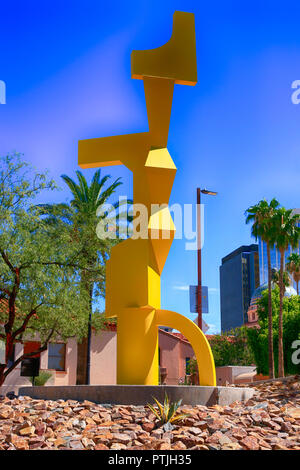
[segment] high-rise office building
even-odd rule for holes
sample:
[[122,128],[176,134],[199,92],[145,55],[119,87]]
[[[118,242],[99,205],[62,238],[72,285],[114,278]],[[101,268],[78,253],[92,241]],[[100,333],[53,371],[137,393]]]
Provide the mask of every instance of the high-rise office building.
[[220,267],[220,290],[221,312],[221,328],[223,332],[228,331],[233,328],[239,327],[247,323],[248,319],[247,314],[253,292],[259,285],[259,268],[258,245],[254,244],[247,246],[242,246],[237,249],[222,259],[222,264]]
[[[260,285],[265,284],[268,280],[268,273],[267,252],[267,248],[266,243],[259,238],[258,242],[259,250],[259,255],[260,277]],[[271,268],[279,270],[280,268],[280,254],[277,248],[273,248],[270,250],[271,258]],[[297,248],[293,250],[290,246],[285,254],[285,264],[289,255],[294,252],[300,254],[300,241]],[[299,214],[299,221],[298,225],[300,228],[300,209],[294,209],[293,214]]]

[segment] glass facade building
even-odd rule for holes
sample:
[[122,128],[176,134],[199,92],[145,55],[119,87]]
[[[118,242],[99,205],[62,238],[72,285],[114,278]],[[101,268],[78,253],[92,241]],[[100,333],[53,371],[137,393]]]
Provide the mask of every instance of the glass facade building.
[[258,287],[260,282],[259,277],[259,264],[258,245],[254,244],[249,246],[242,246],[237,249],[222,259],[222,264],[220,267],[220,290],[221,312],[221,328],[223,332],[228,331],[233,328],[240,327],[248,322],[248,318],[247,314],[253,292]]
[[[259,238],[258,242],[259,252],[260,279],[260,284],[265,284],[268,280],[268,273],[267,252],[267,248],[266,243]],[[277,248],[273,248],[271,251],[271,268],[279,270],[280,268],[280,254]],[[293,250],[290,246],[285,254],[285,265],[288,257],[291,253],[295,252],[300,254],[300,241],[299,246]],[[299,221],[298,225],[300,228],[300,209],[296,209],[292,212],[295,214],[299,214]],[[295,282],[293,285],[295,286]]]

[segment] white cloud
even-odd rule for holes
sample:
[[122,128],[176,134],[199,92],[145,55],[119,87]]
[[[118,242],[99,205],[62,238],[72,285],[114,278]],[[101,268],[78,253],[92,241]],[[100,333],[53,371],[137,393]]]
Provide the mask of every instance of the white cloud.
[[207,330],[206,334],[218,334],[217,326],[214,324],[208,324],[209,329]]
[[219,294],[220,291],[219,288],[211,287],[213,288],[208,288],[208,292],[211,294]]
[[172,287],[174,290],[187,291],[189,290],[189,285],[173,285]]

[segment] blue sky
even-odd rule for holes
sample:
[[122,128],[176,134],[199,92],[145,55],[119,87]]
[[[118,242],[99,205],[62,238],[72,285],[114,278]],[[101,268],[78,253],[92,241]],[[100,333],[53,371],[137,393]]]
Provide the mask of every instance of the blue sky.
[[[219,284],[219,267],[222,257],[242,244],[251,243],[250,230],[244,223],[244,210],[262,198],[276,197],[286,207],[300,207],[300,105],[291,104],[292,82],[300,79],[300,2],[260,1],[151,1],[104,2],[96,1],[12,1],[1,4],[0,52],[0,79],[7,83],[7,105],[0,105],[0,156],[15,150],[24,153],[25,159],[41,170],[47,168],[57,181],[63,172],[73,177],[77,166],[77,141],[81,139],[148,130],[142,81],[130,79],[130,54],[133,49],[147,49],[160,46],[168,40],[171,33],[173,11],[180,10],[195,13],[197,42],[198,84],[194,87],[175,86],[168,148],[178,169],[173,188],[170,203],[190,204],[195,202],[197,186],[218,190],[218,196],[205,198],[205,241],[203,251],[203,283],[209,286],[210,314],[203,319],[211,326],[211,334],[220,329]],[[189,297],[187,286],[196,283],[196,251],[185,251],[185,241],[174,240],[162,278],[162,306],[189,316]],[[131,174],[123,166],[104,169],[115,178],[122,175],[124,183],[120,193],[131,195]],[[67,200],[69,193],[64,190],[54,195],[44,195],[45,200]],[[88,178],[94,170],[84,170]]]

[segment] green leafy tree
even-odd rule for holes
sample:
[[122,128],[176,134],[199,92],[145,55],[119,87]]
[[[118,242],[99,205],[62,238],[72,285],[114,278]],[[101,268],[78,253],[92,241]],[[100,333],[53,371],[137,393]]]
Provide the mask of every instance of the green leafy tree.
[[271,288],[272,279],[271,258],[270,249],[274,246],[275,238],[275,233],[273,223],[274,216],[279,206],[279,203],[274,197],[269,204],[265,199],[260,201],[259,203],[247,209],[246,214],[246,224],[251,223],[252,227],[251,231],[252,235],[256,240],[260,237],[266,244],[267,248],[268,278],[269,306],[268,308],[269,316],[268,333],[269,355],[268,353],[269,361],[269,374],[270,378],[274,378],[274,362],[273,339],[272,307],[271,294],[272,286]]
[[246,327],[240,327],[218,335],[214,335],[209,341],[214,358],[216,367],[231,365],[249,366],[254,364],[254,357],[248,344],[247,329]]
[[292,276],[294,281],[296,282],[297,290],[297,295],[299,295],[299,291],[300,271],[300,255],[297,253],[293,253],[288,257],[287,262],[288,260],[286,267],[288,271]]
[[[287,374],[300,374],[300,365],[293,363],[292,358],[293,351],[292,346],[294,341],[299,339],[300,323],[300,296],[293,296],[291,297],[284,297],[283,302],[283,337],[284,359],[284,367]],[[266,289],[257,303],[258,308],[259,328],[248,328],[247,331],[249,345],[254,356],[258,372],[267,375],[268,373],[268,292]],[[274,359],[276,373],[278,370],[278,330],[279,324],[278,320],[280,307],[280,296],[279,287],[276,286],[272,292],[272,309],[274,320]]]
[[277,209],[273,219],[273,226],[276,246],[280,253],[280,265],[279,280],[280,298],[279,315],[278,320],[279,324],[278,329],[278,373],[280,377],[284,377],[284,362],[283,339],[283,301],[285,289],[284,283],[285,253],[290,245],[294,250],[298,246],[300,237],[300,227],[298,227],[299,215],[293,215],[293,210],[288,210],[282,207]]
[[[0,386],[6,378],[24,358],[30,357],[47,349],[48,342],[56,338],[64,340],[73,336],[82,337],[86,330],[86,299],[81,288],[80,273],[91,270],[85,259],[83,247],[73,243],[70,231],[61,226],[47,223],[41,216],[39,208],[32,205],[41,192],[55,190],[56,184],[43,173],[34,173],[26,163],[22,162],[19,153],[2,158],[0,164],[0,290],[0,338],[5,344],[4,360],[0,365]],[[13,353],[14,344],[21,342],[28,338],[39,339],[41,346],[38,350],[22,356],[10,363]]]
[[111,203],[109,203],[111,197],[115,194],[118,187],[122,184],[119,178],[109,185],[110,175],[101,176],[101,170],[97,170],[94,175],[89,186],[85,177],[80,171],[76,171],[77,182],[65,174],[61,176],[71,191],[72,199],[70,204],[64,204],[44,205],[40,206],[50,225],[69,226],[74,244],[78,244],[83,247],[83,255],[90,270],[83,270],[80,276],[82,289],[88,294],[87,310],[88,314],[88,325],[87,340],[82,343],[81,353],[86,359],[86,370],[84,382],[90,384],[90,357],[91,329],[93,313],[93,301],[105,295],[105,263],[109,256],[111,247],[121,239],[127,237],[128,226],[133,219],[128,213],[128,205],[132,205],[132,201],[125,199]]

